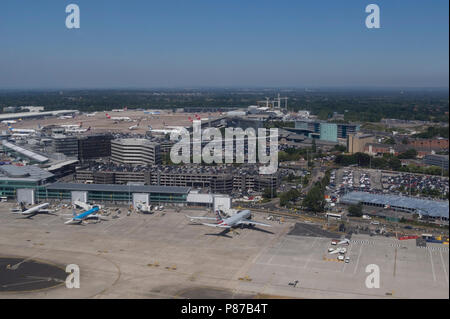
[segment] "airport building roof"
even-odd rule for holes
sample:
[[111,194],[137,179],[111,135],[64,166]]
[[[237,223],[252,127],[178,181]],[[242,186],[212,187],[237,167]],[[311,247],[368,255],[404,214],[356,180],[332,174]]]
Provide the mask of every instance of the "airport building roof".
[[404,196],[393,195],[375,194],[363,192],[351,192],[341,197],[341,202],[345,204],[355,204],[360,203],[376,205],[386,207],[386,205],[392,208],[401,209],[434,217],[442,217],[449,218],[449,201],[428,200]]
[[154,146],[158,144],[147,139],[137,138],[123,138],[121,139],[116,139],[111,141],[111,143],[116,144],[118,144],[126,146]]
[[29,150],[23,148],[12,143],[8,142],[5,140],[2,141],[3,146],[30,159],[36,162],[40,163],[44,163],[50,160],[46,157]]
[[13,120],[25,118],[41,117],[46,116],[57,116],[61,115],[77,113],[79,111],[75,110],[58,110],[58,111],[36,112],[11,113],[0,114],[0,121],[7,120]]
[[54,183],[47,186],[47,189],[52,190],[84,191],[116,192],[146,193],[154,193],[177,194],[188,194],[191,188],[189,187],[162,186],[136,185],[128,185],[106,184],[86,184],[64,183]]
[[66,160],[53,163],[50,167],[47,168],[48,171],[54,171],[60,169],[65,166],[74,164],[78,163],[78,160],[72,159],[74,160],[71,159],[67,160]]
[[20,166],[8,165],[0,166],[0,180],[15,181],[28,181],[37,182],[45,180],[54,176],[53,174],[36,166]]

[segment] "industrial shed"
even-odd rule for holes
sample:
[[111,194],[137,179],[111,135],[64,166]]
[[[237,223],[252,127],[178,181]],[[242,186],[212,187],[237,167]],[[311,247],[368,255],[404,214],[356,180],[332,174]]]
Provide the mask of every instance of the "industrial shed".
[[416,213],[435,218],[439,218],[448,220],[449,216],[449,205],[448,201],[430,200],[416,198],[404,196],[391,195],[375,194],[363,192],[350,192],[342,197],[340,201],[341,203],[351,205],[361,203],[366,206],[384,207],[396,210],[404,211],[412,213]]

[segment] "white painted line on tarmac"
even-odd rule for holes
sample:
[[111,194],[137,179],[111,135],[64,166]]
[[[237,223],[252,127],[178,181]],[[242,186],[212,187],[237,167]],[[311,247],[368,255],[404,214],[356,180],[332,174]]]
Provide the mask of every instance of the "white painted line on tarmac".
[[111,224],[106,226],[103,230],[103,232],[107,232],[109,229],[111,227],[118,224],[119,223],[123,223],[123,219],[125,218],[119,218],[121,217],[117,218],[114,222],[114,220],[110,220]]
[[276,250],[271,257],[268,262],[268,264],[271,264],[271,262],[275,256],[276,254],[284,244],[285,243],[284,238],[283,240],[279,245]]
[[434,281],[436,281],[436,277],[434,267],[434,265],[431,252],[432,251],[428,250],[430,257],[431,264],[432,268],[432,272]]
[[311,251],[309,256],[304,266],[305,270],[306,269],[312,257],[313,253],[313,251],[312,250],[317,240],[317,237],[316,237],[313,242],[310,248]]
[[362,247],[363,249],[364,244],[361,244],[360,250],[358,256],[357,261],[353,274],[357,274],[356,273],[359,263],[360,258],[362,251]]
[[[353,246],[351,245],[347,252],[347,257],[349,256]],[[342,267],[342,272],[346,272],[345,271],[347,265],[348,264],[344,262],[343,269]]]
[[445,263],[443,258],[442,251],[440,251],[440,255],[444,271],[446,282],[448,286],[449,284],[449,280],[446,267]]

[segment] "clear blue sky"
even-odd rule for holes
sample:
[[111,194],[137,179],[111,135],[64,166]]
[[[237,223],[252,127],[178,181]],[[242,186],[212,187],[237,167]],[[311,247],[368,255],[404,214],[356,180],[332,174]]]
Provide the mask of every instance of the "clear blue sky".
[[[448,87],[449,65],[449,0],[382,0],[307,0],[257,0],[160,0],[108,0],[0,0],[0,88],[85,88],[220,87],[331,87],[363,86],[372,87]],[[81,29],[71,30],[65,28],[65,6],[71,3],[79,4],[81,12]],[[371,3],[377,3],[381,9],[381,29],[367,29],[365,7]]]

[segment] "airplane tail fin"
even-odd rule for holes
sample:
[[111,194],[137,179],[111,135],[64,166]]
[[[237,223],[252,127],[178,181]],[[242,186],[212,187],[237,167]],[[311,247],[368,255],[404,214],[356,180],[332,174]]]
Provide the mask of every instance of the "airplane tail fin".
[[216,217],[218,222],[222,221],[223,219],[221,215],[220,210],[216,210]]

